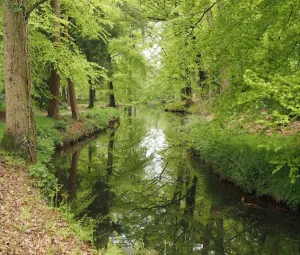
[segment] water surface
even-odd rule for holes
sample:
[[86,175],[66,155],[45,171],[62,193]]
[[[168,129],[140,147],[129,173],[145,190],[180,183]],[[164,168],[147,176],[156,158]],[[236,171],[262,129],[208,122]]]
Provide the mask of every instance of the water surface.
[[[56,155],[55,163],[57,176],[69,198],[74,214],[79,218],[87,215],[95,220],[95,244],[99,247],[105,247],[109,241],[117,243],[123,247],[143,246],[149,249],[153,249],[161,254],[176,255],[215,254],[300,254],[300,223],[299,214],[287,211],[266,201],[258,200],[241,192],[231,184],[222,182],[210,173],[197,157],[188,152],[183,142],[184,117],[164,112],[160,107],[140,106],[134,112],[133,116],[122,116],[121,125],[90,141],[76,145]],[[245,201],[240,201],[243,196]]]

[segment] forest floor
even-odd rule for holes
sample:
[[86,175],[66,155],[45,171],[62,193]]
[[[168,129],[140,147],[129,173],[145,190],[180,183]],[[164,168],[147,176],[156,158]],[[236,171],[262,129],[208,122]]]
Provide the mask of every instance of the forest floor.
[[25,166],[20,164],[16,165],[8,162],[1,158],[0,161],[0,254],[4,255],[12,254],[16,255],[45,254],[82,254],[95,254],[89,245],[78,239],[56,210],[46,205],[40,194],[33,186],[33,180],[29,177],[29,173]]

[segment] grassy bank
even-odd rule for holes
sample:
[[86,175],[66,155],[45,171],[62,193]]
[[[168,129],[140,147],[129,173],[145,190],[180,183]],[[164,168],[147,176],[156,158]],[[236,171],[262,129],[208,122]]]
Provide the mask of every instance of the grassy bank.
[[271,134],[273,135],[259,134],[251,134],[242,129],[223,129],[222,126],[212,122],[202,121],[204,122],[192,126],[187,137],[190,148],[200,155],[207,163],[211,165],[213,170],[219,174],[224,178],[230,180],[248,192],[253,192],[259,195],[268,195],[278,201],[287,203],[291,208],[299,207],[300,203],[300,180],[299,176],[300,156],[299,146],[300,144],[300,138],[297,134],[293,135]]
[[[42,116],[37,116],[36,118],[38,137],[38,162],[28,168],[23,160],[12,154],[8,154],[4,151],[0,152],[3,157],[0,161],[0,211],[1,215],[0,224],[0,253],[7,254],[103,254],[107,255],[116,254],[121,254],[119,248],[111,246],[108,250],[97,251],[93,249],[93,222],[89,219],[85,218],[80,221],[75,220],[67,204],[61,203],[59,207],[55,206],[55,198],[59,188],[54,174],[55,170],[52,164],[52,156],[56,148],[68,145],[98,132],[105,130],[112,119],[118,118],[119,112],[114,109],[94,109],[84,113],[79,121],[74,121],[70,117],[64,116],[59,120],[55,120]],[[0,128],[0,135],[3,135],[5,123],[1,123]]]

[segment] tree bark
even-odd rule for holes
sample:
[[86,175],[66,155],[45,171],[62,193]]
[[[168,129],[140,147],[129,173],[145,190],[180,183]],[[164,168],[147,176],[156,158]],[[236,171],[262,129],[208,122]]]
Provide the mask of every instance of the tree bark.
[[94,93],[95,95],[95,90],[91,87],[90,86],[89,93],[89,104],[88,108],[94,108],[94,102],[95,98]]
[[113,107],[115,108],[116,106],[114,93],[113,88],[113,83],[111,80],[108,84],[109,94],[109,102],[108,107]]
[[74,84],[72,80],[69,77],[68,80],[68,89],[70,100],[71,109],[72,113],[72,118],[76,120],[79,120],[80,116],[76,100]]
[[[49,100],[48,111],[48,116],[57,119],[59,116],[60,93],[60,77],[56,69],[52,66],[52,68],[49,80],[49,88],[51,95],[51,96]],[[56,17],[59,19],[61,16],[60,0],[51,0],[51,7],[54,9]],[[58,44],[60,41],[60,30],[61,26],[59,21],[55,22],[56,33],[52,40],[54,44]]]
[[[3,0],[3,29],[4,51],[4,80],[6,96],[6,126],[4,135],[2,141],[3,146],[8,150],[18,152],[26,158],[32,161],[36,161],[36,145],[37,141],[36,134],[36,127],[31,102],[31,78],[29,49],[28,26],[28,21],[25,16],[25,12],[17,12],[12,10],[11,5],[16,4],[20,5],[20,2],[16,0]],[[26,9],[27,1],[24,1],[24,10]]]
[[49,80],[49,84],[50,96],[48,107],[48,117],[55,118],[56,120],[59,116],[59,112],[60,96],[60,77],[56,70],[52,68]]

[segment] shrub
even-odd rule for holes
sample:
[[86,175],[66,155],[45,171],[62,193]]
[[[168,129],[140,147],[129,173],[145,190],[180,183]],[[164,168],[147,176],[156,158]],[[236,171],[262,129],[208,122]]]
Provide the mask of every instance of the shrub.
[[62,131],[66,131],[68,126],[68,123],[66,121],[60,120],[58,121],[56,121],[54,127],[57,129]]

